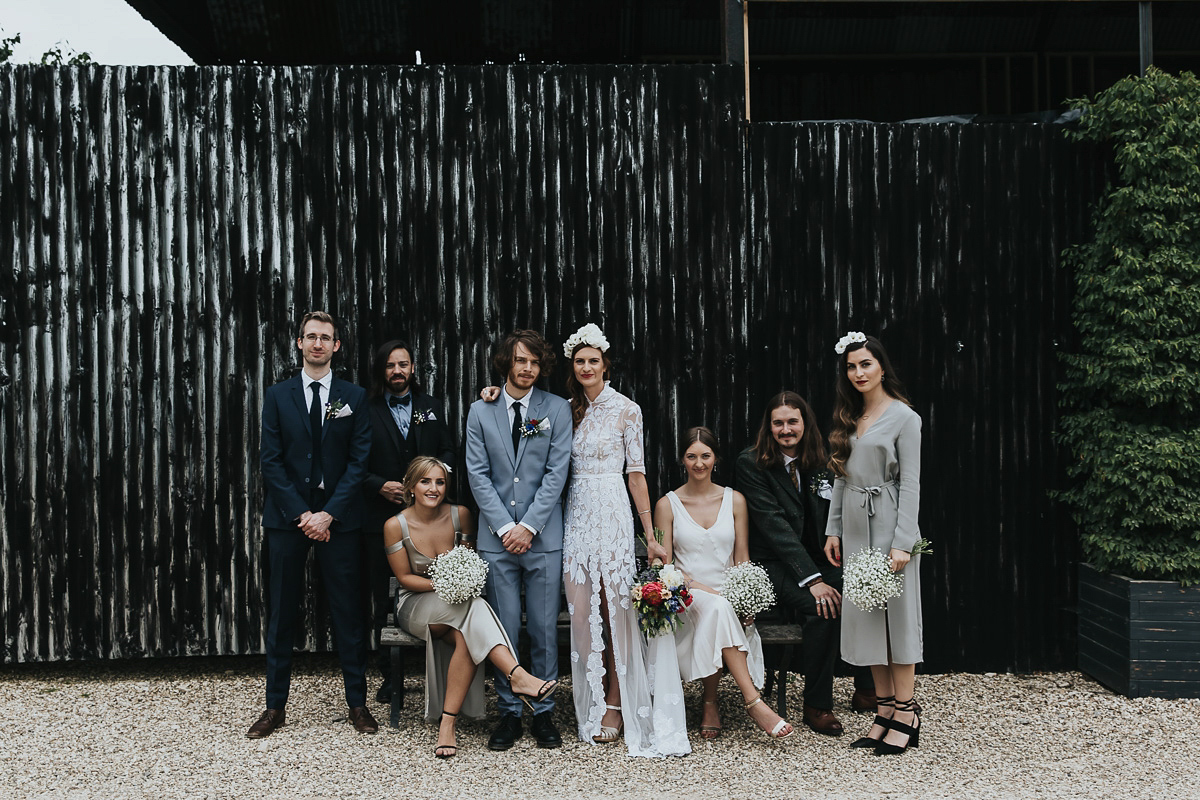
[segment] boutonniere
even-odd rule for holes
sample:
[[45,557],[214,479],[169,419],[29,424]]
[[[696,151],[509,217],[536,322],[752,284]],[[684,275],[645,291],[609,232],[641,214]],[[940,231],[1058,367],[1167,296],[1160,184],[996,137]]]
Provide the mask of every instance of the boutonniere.
[[431,409],[414,412],[411,424],[416,425],[437,420],[436,413]]
[[826,500],[831,500],[832,496],[832,486],[827,471],[822,470],[811,477],[808,484],[810,492],[819,497]]
[[523,423],[520,429],[521,437],[523,438],[535,436],[548,433],[550,429],[549,422],[547,418],[540,419],[532,418]]
[[325,420],[337,419],[351,416],[353,412],[351,407],[343,402],[340,398],[336,401],[325,404]]

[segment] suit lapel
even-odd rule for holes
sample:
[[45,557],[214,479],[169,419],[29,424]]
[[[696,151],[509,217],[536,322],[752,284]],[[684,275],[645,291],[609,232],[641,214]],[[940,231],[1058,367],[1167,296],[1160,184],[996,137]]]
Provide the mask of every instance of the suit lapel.
[[421,453],[420,449],[421,439],[424,435],[423,430],[423,424],[419,425],[416,421],[419,413],[428,410],[432,405],[424,394],[419,395],[414,393],[410,409],[409,438],[411,442],[413,453]]
[[293,383],[291,391],[296,403],[298,413],[303,421],[303,428],[310,433],[310,441],[312,437],[312,432],[309,422],[309,405],[306,400],[303,381],[301,375],[297,375],[292,379]]
[[[545,394],[536,388],[533,388],[529,395],[528,409],[525,415],[525,422],[535,419],[540,421],[541,417],[541,410]],[[521,459],[526,449],[528,437],[522,436],[519,440],[515,462],[515,466],[520,464]]]
[[491,404],[496,427],[500,430],[504,450],[514,471],[516,466],[516,461],[511,444],[511,425],[508,418],[506,401],[502,397],[495,402]]
[[770,470],[770,474],[783,489],[784,493],[796,503],[799,503],[801,499],[798,489],[792,482],[788,471],[782,467],[778,467]]
[[382,426],[388,433],[390,439],[399,454],[403,452],[403,444],[398,427],[391,413],[385,396],[381,396],[371,401],[371,412],[377,416],[377,424]]

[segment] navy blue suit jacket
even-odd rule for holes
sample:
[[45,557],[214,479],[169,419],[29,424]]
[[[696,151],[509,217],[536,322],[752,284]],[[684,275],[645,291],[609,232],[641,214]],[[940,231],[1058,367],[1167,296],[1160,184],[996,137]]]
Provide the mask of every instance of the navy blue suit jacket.
[[[268,388],[264,396],[260,456],[265,492],[263,524],[267,528],[295,529],[297,519],[304,511],[311,510],[309,500],[313,446],[309,422],[309,403],[306,399],[301,376],[297,376]],[[370,447],[370,426],[365,389],[334,376],[331,383],[329,402],[336,405],[339,401],[351,410],[349,415],[325,420],[322,426],[322,469],[326,499],[323,509],[334,517],[334,530],[357,530],[362,526],[362,489]]]

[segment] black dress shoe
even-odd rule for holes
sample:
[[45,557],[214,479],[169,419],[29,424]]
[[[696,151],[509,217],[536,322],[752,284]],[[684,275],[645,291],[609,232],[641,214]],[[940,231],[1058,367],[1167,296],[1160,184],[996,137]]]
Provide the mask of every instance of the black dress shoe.
[[376,702],[382,704],[390,704],[392,697],[392,685],[390,680],[385,679],[376,694]]
[[491,735],[488,742],[488,749],[495,751],[504,751],[510,749],[523,733],[521,719],[518,715],[511,713],[504,713]]
[[530,728],[538,747],[548,749],[561,747],[562,743],[561,736],[552,718],[552,710],[534,715]]

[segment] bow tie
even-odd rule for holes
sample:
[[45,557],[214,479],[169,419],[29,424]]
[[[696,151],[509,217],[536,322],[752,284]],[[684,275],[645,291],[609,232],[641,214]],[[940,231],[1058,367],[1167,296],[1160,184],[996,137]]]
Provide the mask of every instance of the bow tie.
[[404,406],[410,405],[411,401],[411,393],[400,397],[390,396],[388,402],[391,407]]

